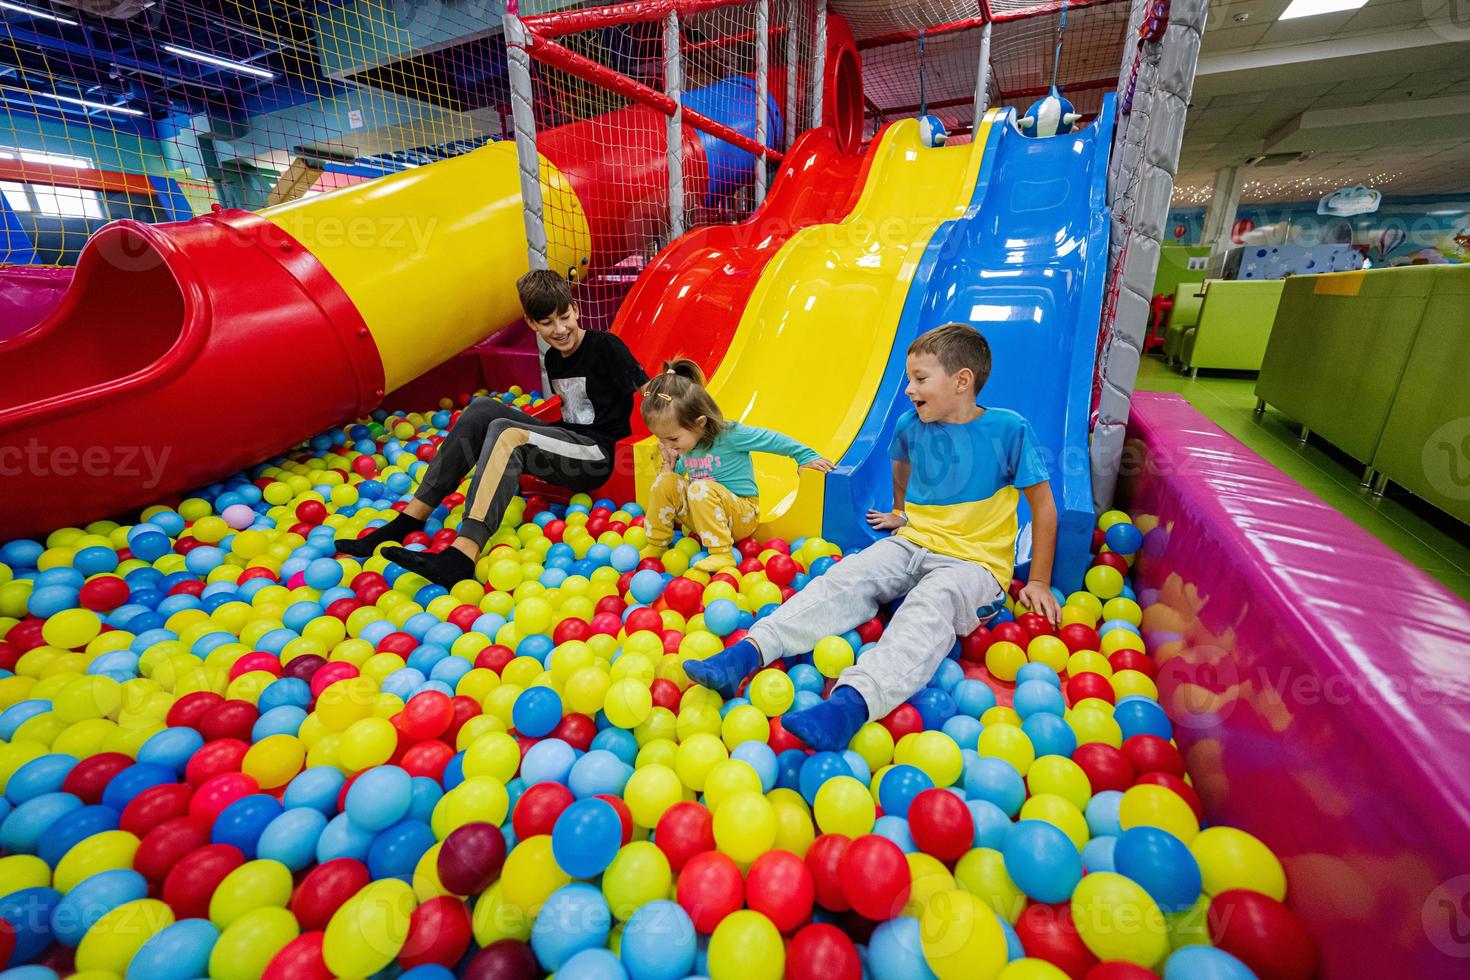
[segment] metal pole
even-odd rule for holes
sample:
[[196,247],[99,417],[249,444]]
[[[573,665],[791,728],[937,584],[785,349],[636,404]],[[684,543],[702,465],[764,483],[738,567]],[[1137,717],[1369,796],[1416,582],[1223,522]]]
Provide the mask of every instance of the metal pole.
[[797,86],[798,64],[798,6],[803,0],[787,0],[787,25],[785,49],[785,60],[786,82],[783,149],[789,150],[796,137],[798,124],[797,108],[798,90]]
[[990,79],[990,57],[992,30],[992,24],[987,21],[982,28],[981,44],[974,99],[973,122],[976,132],[988,106],[988,87]]
[[666,19],[664,34],[665,92],[676,104],[674,111],[666,117],[666,145],[669,186],[669,237],[672,241],[684,232],[685,207],[682,151],[683,147],[682,128],[682,59],[680,47],[680,27],[677,12],[671,10]]
[[[766,147],[768,134],[769,14],[769,0],[755,0],[756,58],[755,85],[756,92],[755,119],[755,140],[762,148]],[[764,154],[758,154],[755,161],[754,188],[755,202],[757,206],[765,199],[768,179],[767,164]]]
[[823,126],[824,112],[823,104],[825,84],[827,35],[827,18],[828,0],[816,0],[815,29],[812,74],[811,127]]
[[503,21],[508,52],[508,67],[514,128],[523,204],[523,215],[528,247],[528,262],[531,269],[548,269],[548,248],[541,191],[534,111],[532,105],[531,59],[526,49],[526,31],[519,17],[508,9]]

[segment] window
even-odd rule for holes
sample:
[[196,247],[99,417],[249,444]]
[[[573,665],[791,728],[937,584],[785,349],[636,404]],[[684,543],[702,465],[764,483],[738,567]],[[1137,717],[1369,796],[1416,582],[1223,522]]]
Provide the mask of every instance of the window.
[[19,159],[25,162],[77,169],[91,169],[94,165],[93,161],[84,157],[11,147],[0,147],[0,159]]
[[0,191],[3,195],[5,201],[12,210],[19,211],[31,211],[31,205],[27,194],[26,185],[14,182],[0,181]]
[[35,210],[40,214],[64,217],[79,217],[102,218],[103,214],[99,194],[94,190],[78,188],[32,184],[29,189],[35,202]]

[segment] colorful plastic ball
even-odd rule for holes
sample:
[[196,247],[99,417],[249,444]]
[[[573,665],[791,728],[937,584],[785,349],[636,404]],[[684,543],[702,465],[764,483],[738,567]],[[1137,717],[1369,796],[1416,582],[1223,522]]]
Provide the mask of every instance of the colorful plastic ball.
[[987,726],[981,734],[977,748],[978,754],[983,758],[994,758],[1009,764],[1021,776],[1025,776],[1035,759],[1035,750],[1022,728],[1008,724],[994,724]]
[[740,610],[736,603],[728,599],[719,598],[712,601],[706,605],[703,615],[706,629],[717,636],[724,637],[732,633],[738,628],[740,617]]
[[631,776],[624,790],[624,798],[636,823],[645,828],[656,827],[664,812],[682,799],[683,787],[677,774],[668,765],[650,764],[638,768]]
[[528,787],[517,800],[512,815],[512,825],[518,839],[527,839],[534,836],[551,834],[560,815],[574,803],[574,796],[566,786],[555,782],[539,782]]
[[139,838],[125,831],[107,830],[87,837],[70,848],[56,865],[52,884],[63,893],[68,893],[85,880],[104,871],[131,867],[134,855],[139,845]]
[[526,750],[521,762],[521,776],[527,784],[547,782],[565,783],[576,760],[575,750],[567,743],[559,739],[547,737],[536,743]]
[[813,811],[817,826],[822,833],[835,833],[855,838],[871,832],[876,817],[874,800],[867,787],[851,776],[838,776],[825,781],[816,794]]
[[1020,668],[1028,662],[1025,650],[1014,642],[1003,640],[992,643],[985,653],[985,666],[990,675],[997,680],[1008,682],[1014,681]]
[[711,980],[782,980],[785,966],[785,948],[781,935],[769,919],[755,911],[742,910],[731,913],[716,926],[710,940],[708,951]]
[[914,766],[902,764],[893,766],[884,773],[879,784],[879,801],[885,813],[906,819],[913,800],[921,793],[934,787],[934,783],[928,774]]
[[399,821],[408,813],[412,795],[412,779],[404,770],[396,766],[386,765],[369,769],[356,777],[346,795],[345,811],[355,824],[368,831],[379,831]]
[[620,920],[627,920],[636,910],[649,902],[665,897],[670,893],[673,879],[668,859],[656,845],[647,841],[634,841],[623,846],[603,874],[601,883],[603,893],[615,916]]
[[561,699],[555,691],[548,687],[533,686],[525,690],[516,698],[512,716],[515,729],[521,734],[531,738],[540,738],[550,734],[561,720],[563,711]]
[[1039,713],[1046,713],[1061,716],[1067,706],[1059,688],[1045,681],[1037,680],[1022,681],[1015,691],[1013,704],[1016,711],[1025,719]]
[[1254,980],[1258,976],[1247,965],[1227,951],[1207,946],[1188,946],[1178,950],[1171,955],[1164,967],[1163,980]]
[[93,924],[76,948],[75,959],[76,972],[95,970],[123,974],[136,953],[151,937],[175,921],[174,912],[158,899],[144,898],[123,904],[109,911]]
[[647,903],[638,909],[626,923],[621,936],[619,951],[623,966],[632,980],[681,980],[692,972],[696,954],[696,932],[689,916],[679,904],[664,899]]
[[319,864],[307,874],[293,892],[290,908],[304,930],[312,931],[324,929],[335,913],[344,903],[370,882],[370,872],[364,863],[348,858],[339,858]]
[[1213,945],[1237,958],[1263,980],[1307,980],[1317,974],[1319,956],[1316,944],[1296,914],[1280,902],[1258,892],[1242,889],[1234,889],[1216,894],[1210,904],[1207,917],[1210,939]]
[[1131,788],[1137,775],[1121,749],[1101,743],[1081,744],[1072,754],[1072,759],[1087,775],[1093,792],[1114,791],[1122,792]]
[[506,837],[494,823],[470,822],[461,825],[449,833],[442,842],[436,861],[436,869],[440,880],[446,889],[457,895],[480,894],[498,879],[507,857]]
[[464,975],[467,980],[540,980],[543,974],[528,944],[514,939],[504,938],[492,942],[479,951],[467,964]]
[[723,800],[714,814],[713,831],[718,849],[741,864],[749,864],[774,845],[777,829],[775,812],[769,800],[758,791],[740,791]]
[[1254,891],[1280,902],[1285,900],[1287,889],[1285,873],[1278,859],[1260,840],[1245,832],[1232,827],[1212,827],[1201,831],[1188,842],[1201,870],[1204,891],[1211,896],[1238,889]]
[[1136,526],[1130,522],[1119,522],[1106,529],[1105,538],[1107,545],[1112,551],[1122,555],[1131,555],[1138,551],[1143,542],[1143,535]]
[[1054,903],[1066,900],[1082,877],[1083,871],[1080,855],[1072,840],[1056,826],[1039,820],[1023,819],[1014,826],[1006,837],[1002,850],[1006,871],[1019,888],[1029,897],[1040,902]]
[[924,959],[939,980],[966,980],[995,978],[1007,962],[1007,939],[994,913],[980,898],[958,888],[933,895],[919,916],[920,934]]
[[818,641],[813,654],[813,664],[822,675],[829,678],[835,678],[855,662],[855,652],[851,644],[841,637],[829,636]]
[[257,841],[256,850],[257,857],[280,862],[294,872],[302,871],[315,861],[317,845],[328,821],[324,814],[309,808],[301,807],[286,810],[268,825]]
[[767,917],[781,933],[789,933],[810,918],[815,897],[814,884],[810,870],[800,857],[786,851],[774,850],[760,856],[752,865],[746,876],[746,903],[749,908]]
[[57,940],[71,946],[77,945],[96,922],[113,909],[148,896],[148,884],[142,875],[130,868],[118,868],[94,874],[74,886],[56,906],[50,917],[51,932]]
[[843,895],[850,906],[862,916],[879,921],[898,915],[908,901],[911,885],[911,873],[903,852],[892,841],[878,835],[869,834],[852,841],[842,855],[839,873]]
[[1142,886],[1166,913],[1184,910],[1193,905],[1202,891],[1202,878],[1198,864],[1185,843],[1173,835],[1152,826],[1136,826],[1122,833],[1112,856],[1116,871]]
[[932,788],[919,793],[909,806],[907,818],[914,843],[924,852],[949,863],[957,860],[973,846],[975,830],[969,807],[958,796],[944,789]]
[[210,921],[198,919],[186,919],[172,923],[150,937],[133,956],[128,965],[128,976],[155,978],[159,980],[191,980],[196,977],[207,975],[210,955],[220,936],[220,930]]
[[616,856],[621,844],[621,822],[615,810],[603,800],[592,798],[574,802],[557,816],[551,833],[553,853],[559,866],[573,878],[591,878],[603,872]]
[[585,949],[568,960],[555,975],[562,980],[628,980],[628,975],[619,958],[607,949]]
[[8,958],[12,964],[24,963],[38,956],[53,941],[50,927],[51,917],[62,896],[55,889],[41,885],[15,888],[0,898],[0,920],[4,934],[9,936],[12,948]]
[[411,882],[415,871],[421,859],[438,842],[428,823],[414,819],[404,819],[377,833],[368,852],[367,861],[370,872],[375,879],[397,878]]
[[870,976],[896,980],[934,980],[935,975],[924,959],[919,918],[901,916],[881,923],[874,930],[868,943],[867,960]]
[[323,943],[323,957],[328,967],[338,976],[370,976],[393,961],[406,940],[410,919],[416,900],[411,886],[397,879],[384,879],[367,885],[338,909],[326,927]]
[[744,906],[744,882],[739,868],[731,858],[717,851],[708,851],[689,859],[679,876],[676,887],[676,901],[689,916],[697,933],[709,934],[728,916]]
[[1119,874],[1110,872],[1095,872],[1085,876],[1074,891],[1070,901],[1072,919],[1082,940],[1093,954],[1103,961],[1119,960],[1150,967],[1161,961],[1168,951],[1167,929],[1162,913],[1152,898],[1139,884]]
[[582,950],[597,948],[606,944],[612,923],[610,912],[601,892],[592,885],[576,882],[562,886],[548,898],[537,914],[532,929],[531,946],[542,966],[551,971],[559,970],[566,961]]
[[1199,821],[1192,809],[1180,796],[1161,786],[1139,783],[1126,791],[1120,803],[1119,816],[1120,824],[1125,831],[1137,826],[1152,826],[1168,832],[1186,844],[1190,844],[1199,832]]
[[1096,565],[1088,569],[1084,576],[1084,582],[1088,590],[1095,595],[1104,600],[1111,599],[1121,594],[1125,583],[1123,574],[1116,569],[1108,565]]
[[456,897],[443,895],[420,902],[410,917],[408,936],[397,958],[400,965],[408,969],[402,976],[415,980],[451,980],[455,976],[449,969],[461,961],[472,940],[471,916],[464,903]]

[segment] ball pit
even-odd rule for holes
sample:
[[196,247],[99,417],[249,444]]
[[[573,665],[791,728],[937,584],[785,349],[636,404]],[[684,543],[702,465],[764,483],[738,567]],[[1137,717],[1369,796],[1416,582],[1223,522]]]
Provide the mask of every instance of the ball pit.
[[[923,978],[1311,977],[1317,949],[1293,911],[1281,862],[1248,833],[1206,823],[1154,682],[1159,669],[1126,573],[1144,535],[1118,511],[1099,520],[1102,551],[1055,626],[1015,604],[968,637],[911,703],[862,728],[846,751],[810,753],[781,726],[782,715],[810,704],[883,633],[883,617],[756,674],[733,700],[690,685],[682,664],[715,653],[841,557],[821,538],[740,542],[743,564],[712,576],[689,569],[703,553],[693,538],[647,554],[640,509],[578,495],[565,505],[518,497],[469,581],[445,590],[383,560],[338,558],[332,544],[393,516],[454,419],[454,403],[422,416],[376,413],[186,499],[148,508],[132,526],[106,521],[0,546],[0,966],[102,977],[520,976],[678,978]],[[452,495],[409,546],[444,548],[462,516],[463,494]],[[524,406],[536,399],[516,390],[501,399]]]

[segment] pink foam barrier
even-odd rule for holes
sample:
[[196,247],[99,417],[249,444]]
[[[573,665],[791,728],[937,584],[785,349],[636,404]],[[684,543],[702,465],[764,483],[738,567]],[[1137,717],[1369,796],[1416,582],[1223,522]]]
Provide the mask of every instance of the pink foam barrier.
[[0,340],[17,335],[36,325],[58,304],[69,285],[74,273],[72,268],[33,267],[28,266],[0,266]]
[[1176,394],[1136,393],[1119,496],[1146,534],[1138,565],[1144,631],[1161,662],[1160,691],[1210,819],[1256,834],[1280,856],[1289,876],[1288,900],[1322,946],[1324,978],[1470,977],[1470,606],[1203,417]]

